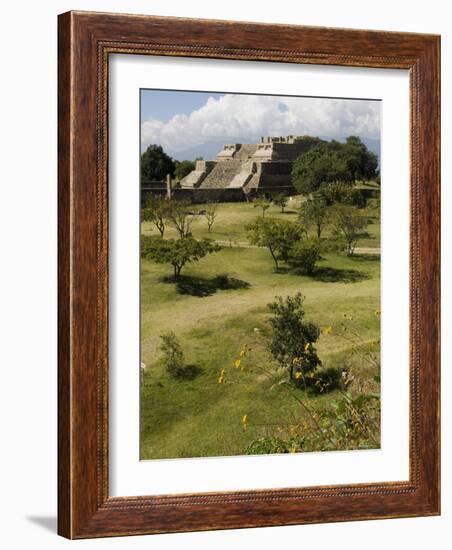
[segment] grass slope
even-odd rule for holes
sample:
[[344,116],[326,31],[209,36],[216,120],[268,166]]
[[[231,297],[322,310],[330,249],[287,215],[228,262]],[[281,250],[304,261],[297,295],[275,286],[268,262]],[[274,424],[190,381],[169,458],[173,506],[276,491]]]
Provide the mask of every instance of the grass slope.
[[[318,352],[325,366],[345,360],[365,376],[376,374],[350,355],[350,345],[339,328],[345,316],[353,318],[348,323],[369,343],[379,338],[379,320],[373,313],[379,307],[380,285],[380,264],[378,255],[365,255],[349,258],[337,255],[327,255],[319,264],[319,270],[313,278],[287,273],[275,273],[268,250],[231,246],[186,267],[179,285],[168,281],[172,268],[143,260],[141,272],[141,357],[146,366],[143,373],[141,395],[141,458],[169,458],[241,454],[248,443],[271,432],[275,427],[296,422],[301,409],[282,388],[274,387],[261,375],[248,371],[255,365],[271,365],[271,358],[265,346],[265,336],[268,332],[268,305],[278,294],[283,296],[301,291],[305,298],[306,317],[320,326],[333,326],[332,334],[322,334],[318,346]],[[247,240],[243,226],[260,213],[249,204],[221,204],[212,233],[208,234],[204,218],[198,216],[192,224],[193,236],[197,238],[207,236],[216,240]],[[183,347],[187,364],[195,366],[199,374],[191,380],[178,380],[170,377],[160,362],[159,335],[170,330],[176,332]],[[252,352],[245,362],[247,369],[243,372],[234,368],[234,362],[243,344],[251,346]],[[335,397],[333,393],[310,398],[315,407],[323,408]],[[266,215],[296,220],[294,213],[281,214],[273,205]],[[365,246],[379,246],[379,226],[375,222],[372,226],[376,237]],[[218,384],[219,371],[226,368],[227,384]],[[248,429],[242,430],[241,421],[243,414],[248,414]],[[150,224],[143,224],[143,233],[150,234]],[[174,230],[168,229],[165,237],[175,237]],[[227,275],[229,283],[225,285],[220,275]]]

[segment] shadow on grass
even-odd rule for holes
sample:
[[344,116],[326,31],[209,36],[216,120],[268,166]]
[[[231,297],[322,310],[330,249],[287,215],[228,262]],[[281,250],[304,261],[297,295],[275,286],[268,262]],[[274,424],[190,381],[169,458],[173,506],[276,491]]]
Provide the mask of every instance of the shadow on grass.
[[311,276],[315,280],[325,282],[334,282],[353,283],[358,282],[369,279],[369,275],[360,271],[352,269],[340,269],[329,267],[320,267],[315,269]]
[[380,261],[382,255],[378,254],[352,254],[354,255],[347,258],[351,260],[357,262],[370,261]]
[[[176,288],[179,294],[201,297],[211,296],[220,290],[233,290],[249,288],[250,284],[245,281],[225,275],[219,275],[210,279],[200,277],[181,275],[176,282]],[[175,280],[171,277],[164,277],[162,281],[174,284]]]
[[183,380],[192,380],[199,376],[203,371],[203,369],[197,365],[193,364],[187,364],[189,365],[185,365],[178,375],[176,379]]

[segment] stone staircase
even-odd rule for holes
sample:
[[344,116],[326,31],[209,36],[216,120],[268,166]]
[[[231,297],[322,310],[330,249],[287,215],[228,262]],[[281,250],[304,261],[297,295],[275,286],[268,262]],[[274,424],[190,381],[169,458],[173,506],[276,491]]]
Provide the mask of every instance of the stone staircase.
[[242,164],[240,160],[232,159],[231,160],[219,161],[212,170],[202,182],[200,186],[202,188],[223,188],[228,187],[235,177],[241,170],[241,166]]
[[243,144],[239,150],[235,153],[234,157],[235,159],[246,160],[251,158],[252,156],[256,151],[259,145],[255,144]]

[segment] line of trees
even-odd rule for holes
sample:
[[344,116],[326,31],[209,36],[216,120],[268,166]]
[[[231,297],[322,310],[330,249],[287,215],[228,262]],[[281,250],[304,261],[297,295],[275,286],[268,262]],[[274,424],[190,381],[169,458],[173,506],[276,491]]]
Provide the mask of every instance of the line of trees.
[[150,144],[147,148],[141,155],[140,162],[140,166],[141,182],[154,181],[162,181],[166,179],[167,175],[178,180],[182,179],[195,169],[196,160],[203,160],[201,156],[193,160],[176,160],[171,157],[163,150],[162,146],[155,144]]

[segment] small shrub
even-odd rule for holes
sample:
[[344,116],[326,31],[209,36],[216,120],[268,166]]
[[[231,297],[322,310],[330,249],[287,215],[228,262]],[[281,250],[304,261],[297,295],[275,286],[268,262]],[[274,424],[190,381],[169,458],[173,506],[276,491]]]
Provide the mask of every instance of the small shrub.
[[169,374],[174,377],[181,377],[185,374],[184,359],[182,348],[174,332],[169,332],[160,336],[161,340],[160,349],[163,354],[163,362],[166,369]]
[[320,335],[320,329],[315,325],[304,320],[305,314],[303,307],[303,297],[300,292],[293,296],[279,297],[267,306],[273,314],[269,321],[272,331],[269,347],[271,353],[280,366],[288,370],[290,380],[305,382],[306,374],[315,370],[321,363],[314,346]]
[[339,367],[333,367],[324,368],[317,370],[313,376],[307,377],[307,385],[313,393],[326,393],[338,389],[345,390],[348,384],[348,376],[347,369]]
[[320,258],[320,246],[318,240],[308,239],[310,240],[299,241],[291,248],[288,259],[288,262],[290,266],[295,268],[302,273],[310,275],[314,272],[315,265]]

